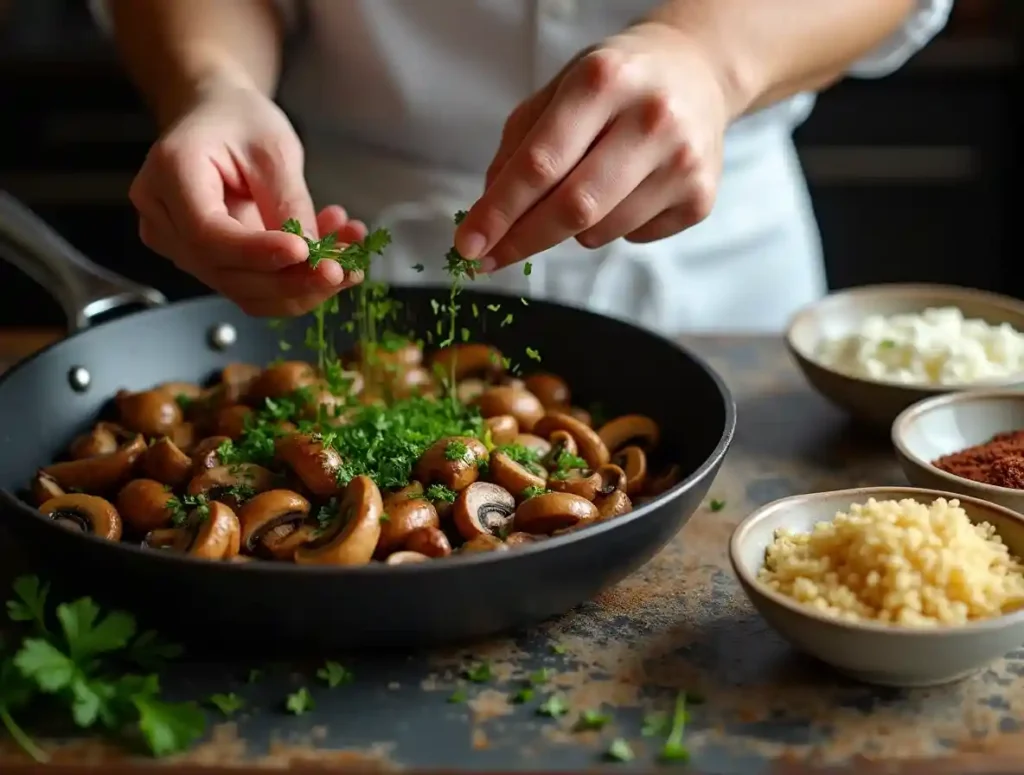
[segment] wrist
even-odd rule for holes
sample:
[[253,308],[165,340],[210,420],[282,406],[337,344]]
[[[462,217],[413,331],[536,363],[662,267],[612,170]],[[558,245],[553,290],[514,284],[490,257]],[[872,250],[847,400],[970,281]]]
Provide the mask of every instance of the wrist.
[[177,76],[169,79],[154,100],[154,108],[160,128],[165,129],[175,123],[199,103],[220,93],[244,90],[263,91],[249,74],[237,63],[213,60],[201,61],[197,58],[179,72]]

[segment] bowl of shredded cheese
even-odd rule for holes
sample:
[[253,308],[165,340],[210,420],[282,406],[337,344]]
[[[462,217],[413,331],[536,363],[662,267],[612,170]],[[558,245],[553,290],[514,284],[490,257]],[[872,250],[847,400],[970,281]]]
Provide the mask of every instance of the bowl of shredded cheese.
[[814,389],[858,418],[879,425],[888,425],[908,406],[932,395],[970,389],[1024,385],[1024,303],[1011,298],[976,290],[950,286],[896,284],[862,287],[838,292],[799,311],[785,332],[788,348]]
[[916,687],[943,684],[969,676],[1024,642],[1024,517],[1014,511],[977,499],[927,489],[886,487],[854,489],[789,497],[764,506],[737,526],[730,541],[730,558],[736,575],[752,604],[771,626],[793,646],[856,679],[877,685]]

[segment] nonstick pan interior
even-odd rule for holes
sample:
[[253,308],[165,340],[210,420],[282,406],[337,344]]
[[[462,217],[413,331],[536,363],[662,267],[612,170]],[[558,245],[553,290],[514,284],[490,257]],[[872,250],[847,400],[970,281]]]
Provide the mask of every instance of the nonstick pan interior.
[[[190,641],[316,649],[375,645],[414,646],[459,641],[525,625],[571,608],[643,564],[677,532],[703,499],[731,441],[735,422],[735,404],[721,379],[699,358],[667,341],[622,322],[555,304],[467,291],[461,296],[460,322],[474,338],[494,344],[526,371],[544,368],[567,379],[580,406],[598,401],[609,415],[641,411],[660,422],[666,450],[687,475],[682,483],[664,496],[613,522],[499,555],[478,555],[410,566],[338,569],[259,563],[239,565],[200,562],[106,542],[59,528],[5,494],[1,507],[3,522],[41,573],[65,579],[77,594],[89,593],[132,610],[170,636]],[[169,380],[204,381],[230,361],[264,363],[281,356],[280,340],[292,342],[288,357],[304,357],[301,344],[308,320],[293,321],[283,330],[246,316],[226,300],[210,297],[143,312],[93,328],[59,343],[0,377],[0,485],[8,494],[22,489],[37,469],[59,455],[73,436],[92,425],[118,389],[141,389]],[[432,301],[445,301],[444,289],[394,288],[393,294],[402,304],[402,326],[423,333],[437,324]],[[339,351],[354,343],[349,333],[335,331]],[[540,352],[540,364],[526,356],[527,346]],[[512,325],[499,325],[509,311],[515,316]],[[485,311],[500,304],[500,313]]]

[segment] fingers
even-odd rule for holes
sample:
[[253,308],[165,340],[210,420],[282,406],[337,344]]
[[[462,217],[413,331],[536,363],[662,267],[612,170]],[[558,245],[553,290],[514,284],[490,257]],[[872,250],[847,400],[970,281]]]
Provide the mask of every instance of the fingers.
[[317,239],[320,235],[316,213],[304,176],[304,155],[301,146],[295,138],[272,137],[262,139],[248,148],[246,162],[243,166],[243,175],[267,229],[279,230],[286,220],[294,218],[301,223],[304,233]]
[[560,84],[550,102],[477,203],[471,209],[456,234],[456,248],[467,258],[486,256],[526,212],[544,197],[568,175],[610,120],[614,106],[613,94],[617,68],[614,58],[601,52],[584,57]]

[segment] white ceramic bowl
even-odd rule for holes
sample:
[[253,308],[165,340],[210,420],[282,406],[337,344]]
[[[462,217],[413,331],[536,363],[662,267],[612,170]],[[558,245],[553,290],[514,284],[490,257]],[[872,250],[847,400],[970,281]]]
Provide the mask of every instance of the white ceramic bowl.
[[914,486],[947,490],[959,494],[983,499],[1024,513],[1024,491],[978,482],[940,470],[930,463],[935,459],[988,441],[998,433],[1024,428],[1024,392],[1005,390],[986,390],[948,394],[918,402],[900,414],[893,423],[891,436],[897,457],[908,480]]
[[938,498],[958,498],[971,521],[986,521],[993,525],[1013,554],[1024,555],[1024,517],[1013,511],[979,500],[941,491],[912,488],[873,487],[800,495],[775,501],[754,512],[735,529],[730,542],[730,560],[747,597],[767,622],[794,647],[828,664],[852,678],[877,685],[911,687],[939,685],[967,677],[1024,642],[1024,609],[988,620],[957,626],[921,629],[868,623],[850,623],[829,618],[776,592],[756,579],[777,530],[783,527],[795,532],[809,532],[818,521],[831,521],[837,512],[848,510],[852,503],[864,503],[870,498],[885,500],[911,498],[926,504]]
[[888,316],[906,313],[918,313],[933,307],[958,307],[967,318],[979,318],[992,325],[1008,323],[1019,331],[1024,331],[1024,303],[1012,298],[977,290],[952,286],[921,284],[887,284],[854,288],[834,293],[798,311],[787,328],[785,338],[789,351],[813,388],[823,396],[861,421],[887,429],[898,414],[913,403],[935,395],[982,387],[1005,387],[1024,384],[1024,374],[962,386],[908,385],[849,376],[819,362],[816,354],[823,340],[842,337],[857,329],[867,317],[877,314]]

